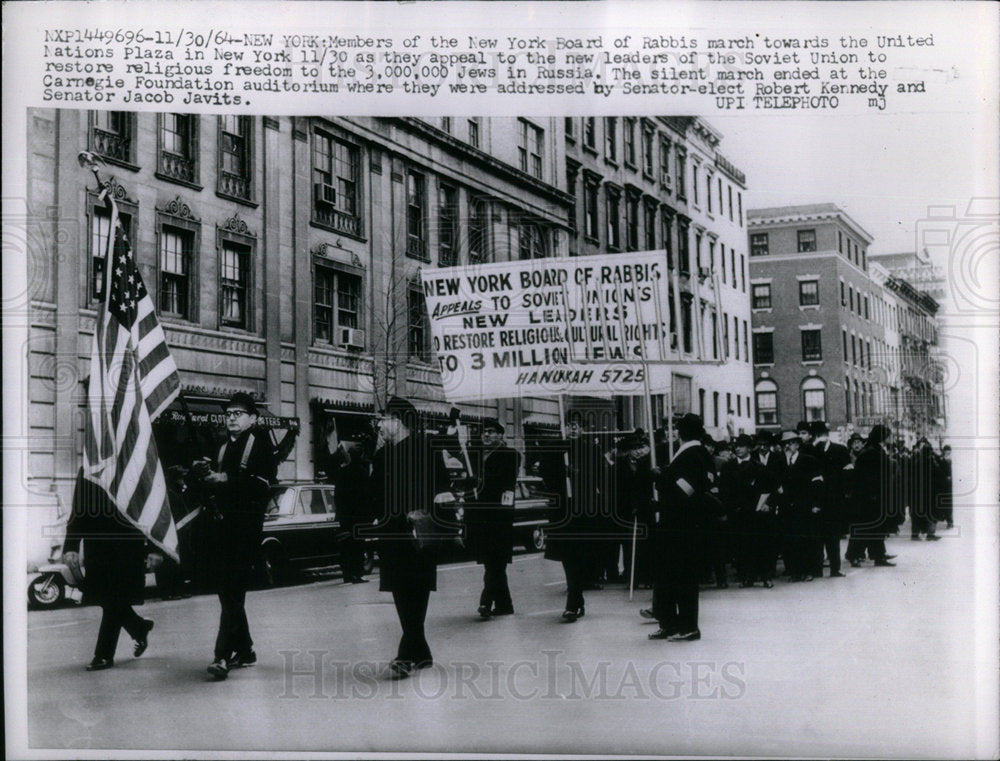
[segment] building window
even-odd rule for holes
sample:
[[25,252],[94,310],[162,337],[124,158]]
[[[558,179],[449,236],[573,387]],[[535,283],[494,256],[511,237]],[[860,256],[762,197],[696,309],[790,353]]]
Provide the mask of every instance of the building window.
[[706,173],[706,197],[707,213],[713,214],[712,193],[713,176],[710,173]]
[[313,150],[314,222],[337,232],[358,236],[362,235],[360,205],[360,152],[358,147],[324,132],[316,131],[314,135]]
[[738,207],[739,223],[742,228],[743,225],[743,220],[742,197],[742,193],[738,191]]
[[712,352],[714,361],[719,359],[719,353],[718,318],[717,313],[713,310],[711,314],[712,336]]
[[195,252],[194,243],[196,236],[189,231],[164,225],[159,233],[159,306],[162,313],[185,319],[191,319],[190,303],[192,294],[191,282],[192,260]]
[[804,419],[809,422],[826,420],[825,396],[825,384],[820,378],[807,378],[802,385]]
[[488,261],[490,255],[488,217],[489,212],[486,202],[481,199],[471,198],[468,204],[469,219],[468,223],[469,231],[469,261],[473,264]]
[[743,413],[742,412],[742,395],[737,394],[736,398],[737,406],[737,416],[741,417]]
[[869,303],[869,299],[868,295],[864,295],[864,316],[865,320],[870,320]]
[[596,117],[585,117],[583,123],[583,139],[584,147],[596,152]]
[[729,331],[728,314],[723,312],[723,335],[724,357],[728,359],[730,355],[730,335]]
[[585,236],[593,241],[597,241],[599,236],[598,196],[599,180],[592,177],[585,177],[584,186],[584,232]]
[[[111,241],[111,218],[103,201],[98,201],[96,195],[93,198],[92,212],[90,220],[91,229],[90,240],[90,255],[91,269],[89,298],[94,301],[101,301],[104,297],[106,252]],[[133,237],[132,214],[122,212],[122,202],[118,200],[119,208],[119,219],[127,237],[131,241]]]
[[842,279],[840,282],[840,298],[842,306],[847,306],[848,302],[847,301],[845,289],[845,283]]
[[426,179],[423,174],[412,170],[406,170],[406,228],[407,234],[406,255],[419,259],[426,260],[427,255],[426,250],[425,223],[426,217]]
[[739,329],[739,321],[738,317],[734,315],[733,322],[733,345],[734,359],[739,360],[740,358],[739,343],[740,338]]
[[817,280],[804,280],[799,282],[799,302],[800,306],[812,306],[819,305],[819,293]]
[[424,362],[430,362],[431,358],[428,325],[428,321],[423,293],[419,288],[412,287],[408,289],[408,358]]
[[545,243],[545,230],[539,225],[532,222],[522,222],[518,227],[518,249],[519,259],[524,260],[543,258],[547,255]]
[[692,178],[693,200],[694,205],[699,205],[699,187],[698,182],[699,164],[694,163],[692,167]]
[[159,123],[158,138],[159,144],[157,174],[164,179],[194,186],[198,183],[199,176],[198,167],[198,133],[199,117],[195,115],[165,113],[158,116]]
[[248,291],[251,251],[250,247],[224,240],[221,249],[219,279],[220,323],[224,326],[245,329],[249,328],[248,313]]
[[757,413],[756,420],[757,425],[769,426],[778,425],[777,391],[778,387],[773,381],[765,379],[757,382],[755,389],[755,400]]
[[654,178],[655,164],[655,158],[654,154],[655,142],[655,130],[651,127],[646,127],[644,124],[642,136],[643,166],[643,174],[650,178]]
[[843,360],[845,363],[849,362],[849,356],[848,347],[847,334],[846,330],[842,329],[843,355]]
[[678,198],[686,198],[686,154],[679,147],[676,154],[677,194]]
[[606,117],[604,121],[605,149],[605,160],[612,162],[617,162],[617,117]]
[[671,148],[671,142],[666,138],[661,135],[659,140],[660,158],[660,181],[662,185],[669,187],[671,182],[671,162],[673,159]]
[[717,427],[719,424],[719,392],[713,392],[713,425]]
[[624,161],[627,166],[633,168],[637,167],[637,162],[635,132],[636,122],[635,118],[629,117],[623,118],[624,140]]
[[347,343],[342,334],[342,329],[355,329],[359,328],[360,300],[362,280],[360,275],[351,274],[323,264],[317,264],[314,273],[314,339],[318,342],[330,343],[339,345]]
[[838,252],[843,254],[843,232],[838,229]]
[[732,287],[737,290],[738,287],[738,278],[736,266],[736,261],[735,250],[731,248],[730,251],[730,257],[732,280]]
[[543,130],[522,119],[519,123],[519,137],[518,152],[520,169],[536,178],[541,179],[542,169]]
[[644,205],[644,228],[645,246],[646,250],[654,250],[656,247],[656,228],[657,206],[655,201],[647,200]]
[[620,235],[620,194],[618,190],[610,186],[606,186],[607,238],[607,242],[608,248],[620,249],[621,244]]
[[750,253],[751,257],[758,256],[764,256],[769,254],[769,244],[768,233],[751,233],[750,240]]
[[747,293],[746,282],[746,264],[744,255],[740,254],[740,269],[741,289],[743,293]]
[[638,250],[639,244],[639,196],[633,193],[629,192],[626,197],[626,240],[627,250],[632,251]]
[[721,177],[717,179],[718,199],[718,210],[720,214],[722,213],[724,208],[723,203],[723,198],[722,181]]
[[771,308],[771,286],[769,282],[762,284],[752,284],[752,309],[762,309]]
[[748,331],[748,324],[746,320],[743,320],[743,335],[744,361],[750,362],[749,350]]
[[90,116],[90,150],[115,163],[131,165],[135,164],[135,114],[131,112],[115,111],[91,111]]
[[797,230],[797,251],[801,253],[804,252],[816,252],[816,233],[814,229]]
[[810,329],[801,331],[802,361],[822,361],[821,334],[819,330]]
[[730,221],[734,221],[734,215],[733,194],[731,185],[727,185],[728,203],[728,214]]
[[692,296],[688,293],[683,293],[681,299],[681,311],[683,339],[683,351],[690,354],[693,350],[692,327]]
[[857,340],[856,336],[852,334],[851,339],[851,347],[852,363],[855,367],[859,365],[858,359],[857,346]]
[[452,117],[441,117],[441,127],[442,131],[450,134],[452,130],[453,121]]
[[661,208],[661,234],[663,243],[663,247],[666,251],[668,269],[673,269],[674,265],[673,254],[673,215],[669,209],[665,206]]
[[773,332],[755,332],[753,345],[754,347],[754,363],[758,365],[770,364],[774,364],[773,336]]
[[564,117],[564,130],[567,141],[571,142],[575,142],[575,119],[572,117]]
[[679,271],[683,274],[690,274],[690,254],[689,227],[686,221],[682,220],[678,227],[679,261]]
[[439,266],[452,266],[458,264],[458,190],[451,185],[439,184],[438,211],[438,242]]
[[475,148],[480,148],[481,141],[480,126],[480,119],[477,117],[467,119],[468,137],[468,143]]
[[854,291],[853,286],[849,286],[849,310],[853,313],[855,310],[855,306]]
[[228,115],[218,117],[218,149],[219,158],[217,192],[221,195],[244,201],[251,201],[253,196],[252,155],[252,132],[253,122],[251,117]]

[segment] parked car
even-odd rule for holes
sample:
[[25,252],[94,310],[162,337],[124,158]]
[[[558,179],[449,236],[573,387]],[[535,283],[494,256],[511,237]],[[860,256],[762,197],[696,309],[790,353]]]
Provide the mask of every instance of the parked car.
[[515,494],[515,508],[514,527],[516,540],[528,551],[543,551],[546,545],[546,530],[553,508],[557,506],[558,496],[546,490],[543,479],[539,477],[524,476],[518,478]]
[[[543,551],[546,545],[546,529],[553,509],[557,504],[558,496],[546,490],[543,478],[531,476],[520,476],[516,482],[514,504],[514,520],[513,524],[515,545],[523,546],[527,551]],[[458,519],[464,518],[464,511],[459,510]]]
[[[336,564],[339,560],[340,538],[344,530],[337,518],[335,488],[331,485],[315,483],[284,483],[272,486],[263,529],[261,576],[266,585],[279,584],[287,580],[291,571]],[[366,540],[364,572],[370,572],[374,562],[374,542]]]

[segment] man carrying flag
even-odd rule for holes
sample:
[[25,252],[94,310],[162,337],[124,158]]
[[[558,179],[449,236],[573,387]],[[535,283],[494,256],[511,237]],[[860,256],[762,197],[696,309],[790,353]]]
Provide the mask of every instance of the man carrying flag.
[[104,299],[98,310],[92,350],[83,456],[63,560],[82,579],[77,550],[81,538],[87,551],[88,587],[102,606],[103,616],[92,671],[111,667],[120,629],[124,627],[136,641],[135,656],[142,655],[152,622],[139,618],[129,606],[142,591],[125,588],[119,580],[134,577],[135,565],[144,562],[142,535],[176,560],[177,536],[169,505],[165,481],[152,432],[152,422],[178,394],[179,374],[171,357],[150,296],[143,282],[118,215],[117,206],[105,188],[101,194],[110,218],[110,231],[107,242]]

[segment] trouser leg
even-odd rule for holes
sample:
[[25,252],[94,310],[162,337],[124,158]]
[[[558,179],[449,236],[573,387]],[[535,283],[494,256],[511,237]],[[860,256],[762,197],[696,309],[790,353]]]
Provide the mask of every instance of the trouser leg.
[[102,606],[102,616],[95,648],[95,657],[112,660],[115,654],[122,624],[121,606],[116,603],[110,603]]
[[589,568],[587,562],[578,558],[562,560],[567,586],[566,610],[577,610],[584,607],[583,589],[588,579]]
[[396,659],[415,663],[431,659],[432,655],[425,636],[425,622],[430,593],[430,589],[407,589],[393,592],[393,599],[402,631]]

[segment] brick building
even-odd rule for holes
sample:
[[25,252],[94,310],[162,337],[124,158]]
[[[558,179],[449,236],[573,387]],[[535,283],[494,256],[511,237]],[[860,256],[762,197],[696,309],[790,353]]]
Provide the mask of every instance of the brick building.
[[799,420],[823,420],[842,435],[856,428],[866,428],[888,411],[890,394],[887,379],[879,370],[876,351],[885,340],[885,329],[875,317],[874,306],[882,291],[869,272],[868,251],[873,238],[856,222],[834,204],[813,205],[749,210],[748,217],[754,357],[754,389],[758,427],[792,429]]

